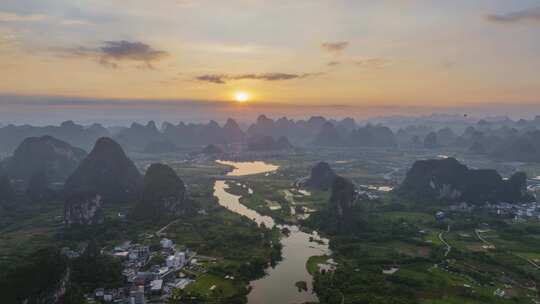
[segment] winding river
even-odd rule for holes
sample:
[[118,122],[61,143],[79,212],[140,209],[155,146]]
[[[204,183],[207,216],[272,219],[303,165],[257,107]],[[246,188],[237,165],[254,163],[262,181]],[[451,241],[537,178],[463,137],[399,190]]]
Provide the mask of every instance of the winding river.
[[[318,302],[316,295],[312,293],[312,278],[306,269],[306,262],[310,256],[328,254],[329,250],[327,244],[329,240],[323,239],[325,245],[309,241],[310,236],[319,239],[317,233],[310,234],[300,231],[297,226],[285,225],[279,225],[280,228],[287,228],[292,232],[287,236],[283,236],[281,240],[283,247],[282,252],[283,260],[277,264],[275,268],[268,268],[266,277],[251,282],[252,290],[248,296],[248,304],[269,304],[278,303],[283,304],[302,303],[310,301]],[[273,219],[268,216],[264,216],[240,203],[241,196],[234,195],[227,192],[228,186],[224,180],[217,180],[214,186],[214,194],[218,199],[219,204],[234,212],[247,217],[259,224],[264,223],[268,228],[276,225]],[[216,161],[219,163],[233,167],[232,171],[226,175],[231,176],[242,176],[266,173],[275,171],[280,167],[259,161],[255,162]],[[308,285],[308,291],[299,291],[295,285],[297,281],[305,281]]]

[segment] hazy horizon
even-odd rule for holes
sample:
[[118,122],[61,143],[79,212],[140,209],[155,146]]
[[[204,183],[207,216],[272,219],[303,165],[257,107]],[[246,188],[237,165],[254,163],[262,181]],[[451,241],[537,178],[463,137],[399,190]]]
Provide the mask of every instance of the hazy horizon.
[[540,303],[540,0],[23,0],[0,0],[0,281],[0,303],[14,304],[167,303],[263,304],[444,303]]
[[421,117],[435,115],[454,115],[480,119],[490,117],[508,117],[512,119],[530,119],[540,114],[540,105],[530,104],[509,105],[505,104],[493,105],[477,105],[465,107],[446,108],[442,107],[383,106],[366,106],[341,104],[313,105],[269,103],[257,103],[241,104],[219,101],[202,100],[124,99],[100,99],[53,96],[26,96],[0,95],[0,124],[26,124],[37,125],[58,124],[67,120],[72,120],[83,124],[100,123],[106,125],[128,125],[133,122],[145,122],[151,120],[158,122],[168,121],[174,123],[182,121],[188,123],[197,123],[215,120],[222,123],[229,117],[243,123],[253,122],[259,114],[274,118],[287,117],[293,119],[306,119],[312,116],[324,116],[328,118],[339,119],[350,117],[360,121],[364,121],[378,118],[397,117]]

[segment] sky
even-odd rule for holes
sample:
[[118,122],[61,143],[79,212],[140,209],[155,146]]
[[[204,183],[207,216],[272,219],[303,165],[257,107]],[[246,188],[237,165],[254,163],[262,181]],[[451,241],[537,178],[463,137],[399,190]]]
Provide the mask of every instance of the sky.
[[113,113],[108,110],[114,107],[119,113],[140,109],[137,116],[157,109],[166,114],[171,108],[188,109],[199,106],[203,113],[225,108],[230,112],[238,114],[246,111],[234,103],[234,94],[239,91],[248,92],[250,99],[244,108],[300,114],[310,108],[315,112],[358,115],[373,115],[478,109],[526,115],[540,108],[540,1],[536,0],[376,0],[226,0],[0,0],[0,108],[0,120],[33,119],[43,113],[65,115],[92,109],[96,115]]

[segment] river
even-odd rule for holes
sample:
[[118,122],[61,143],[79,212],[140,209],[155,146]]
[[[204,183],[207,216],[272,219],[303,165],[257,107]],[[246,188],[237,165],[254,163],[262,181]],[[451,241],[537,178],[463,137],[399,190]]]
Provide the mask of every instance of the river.
[[[283,260],[278,263],[274,268],[268,268],[266,277],[251,282],[252,290],[248,296],[248,304],[271,304],[276,303],[283,304],[302,303],[310,301],[318,302],[316,295],[312,293],[312,278],[306,269],[306,262],[310,256],[329,254],[328,240],[323,239],[324,245],[309,241],[309,237],[320,238],[315,231],[312,235],[301,231],[297,226],[285,225],[279,225],[280,228],[287,228],[292,232],[287,236],[283,236],[281,242],[283,246],[282,253]],[[264,216],[240,203],[241,196],[234,195],[227,192],[228,187],[225,181],[217,180],[214,186],[214,194],[218,199],[219,204],[234,212],[247,217],[259,224],[264,223],[268,228],[276,225],[273,219],[268,216]],[[227,174],[231,176],[242,176],[274,172],[280,167],[259,161],[255,162],[216,161],[219,163],[233,167],[232,171]],[[299,292],[295,284],[299,281],[305,281],[308,285],[308,291]]]

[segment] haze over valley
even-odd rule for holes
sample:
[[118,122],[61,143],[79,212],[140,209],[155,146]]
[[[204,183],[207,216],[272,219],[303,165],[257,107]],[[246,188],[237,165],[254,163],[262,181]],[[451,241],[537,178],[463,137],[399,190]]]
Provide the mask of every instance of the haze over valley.
[[3,0],[0,4],[0,272],[0,303],[14,304],[450,304],[540,304],[540,103],[539,52],[540,8],[535,0],[420,1],[308,0],[287,1],[235,0],[86,1],[56,0]]

